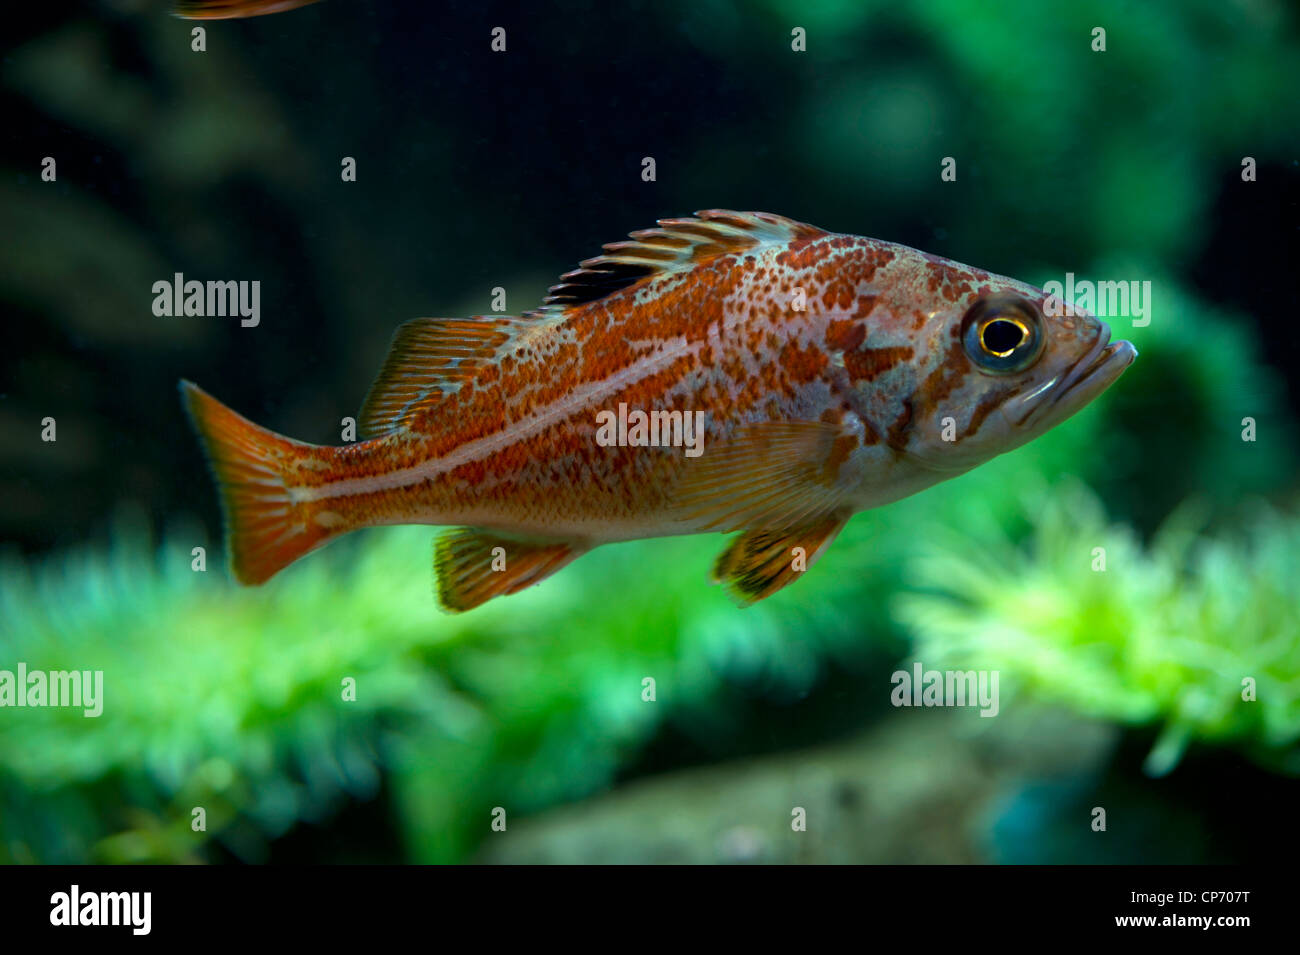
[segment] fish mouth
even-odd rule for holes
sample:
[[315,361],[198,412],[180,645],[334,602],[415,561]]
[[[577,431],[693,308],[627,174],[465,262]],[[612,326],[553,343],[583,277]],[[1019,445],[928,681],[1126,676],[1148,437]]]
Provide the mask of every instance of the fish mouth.
[[1039,424],[1042,419],[1051,417],[1057,425],[1092,401],[1116,381],[1139,354],[1132,343],[1123,340],[1111,342],[1109,326],[1102,322],[1097,339],[1089,350],[1059,377],[1038,390],[1039,399],[1019,422],[1020,426]]

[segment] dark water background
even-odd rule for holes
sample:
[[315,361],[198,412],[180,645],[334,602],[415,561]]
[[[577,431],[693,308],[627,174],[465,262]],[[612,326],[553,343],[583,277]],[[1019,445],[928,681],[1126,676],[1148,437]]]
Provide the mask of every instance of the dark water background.
[[[306,441],[337,444],[340,418],[355,414],[397,325],[413,317],[482,314],[501,285],[512,314],[535,306],[559,275],[632,230],[707,207],[771,211],[836,231],[881,237],[1036,283],[1065,274],[1153,280],[1162,303],[1141,358],[1106,402],[1097,443],[1064,448],[1043,473],[1078,476],[1103,498],[1110,515],[1145,540],[1186,499],[1209,500],[1205,534],[1237,527],[1244,507],[1263,500],[1293,515],[1300,385],[1296,266],[1300,259],[1300,20],[1284,2],[1101,3],[1064,12],[1027,0],[998,7],[955,0],[898,8],[886,3],[367,3],[333,0],[284,15],[207,25],[206,53],[190,51],[190,25],[145,2],[27,5],[6,20],[0,144],[4,347],[0,352],[0,533],[18,564],[56,567],[81,546],[111,556],[122,545],[123,519],[159,530],[196,520],[216,542],[220,517],[207,473],[174,391],[185,376],[254,420]],[[1263,837],[1293,840],[1294,756],[1257,769],[1256,749],[1285,753],[1300,733],[1300,716],[1211,742],[1173,775],[1154,781],[1141,770],[1164,718],[1044,699],[1090,725],[1128,728],[1089,749],[1088,769],[1042,788],[1027,744],[1000,741],[978,770],[980,798],[935,784],[910,816],[863,780],[900,764],[885,726],[888,675],[913,638],[886,603],[893,567],[831,607],[793,592],[769,625],[798,647],[807,632],[841,628],[855,653],[813,651],[806,681],[717,664],[723,678],[595,768],[543,712],[465,764],[491,767],[442,815],[419,818],[420,785],[397,784],[382,744],[361,733],[378,773],[372,783],[267,825],[255,775],[229,829],[207,845],[128,850],[104,840],[131,827],[126,810],[140,804],[159,814],[219,743],[194,745],[171,780],[133,763],[37,771],[12,755],[25,736],[0,734],[1,858],[465,858],[479,839],[439,835],[513,785],[534,815],[640,779],[669,780],[647,803],[690,817],[694,796],[673,793],[672,774],[879,732],[881,743],[830,772],[828,811],[905,834],[894,843],[844,837],[859,860],[1195,861],[1251,858]],[[693,633],[720,612],[696,571],[679,582],[672,561],[651,556],[644,582],[690,595],[670,624],[646,614],[611,624],[617,592],[600,591],[598,566],[570,584],[594,634]],[[178,272],[192,279],[261,280],[261,325],[245,330],[234,319],[154,317],[151,285]],[[613,811],[607,836],[555,824],[554,845],[616,858],[677,857]],[[1099,850],[1060,819],[1104,797],[1129,807],[1127,848]],[[464,636],[465,651],[526,660],[524,630],[487,624]],[[425,648],[415,655],[469,698],[480,690],[453,656]],[[973,750],[936,723],[933,760],[916,771],[936,776]],[[86,811],[66,824],[33,811],[35,794],[55,790]],[[8,636],[31,657],[49,635],[14,616]],[[1261,421],[1259,449],[1243,459],[1237,434],[1245,413]],[[722,857],[751,844],[699,825]],[[1041,751],[1072,748],[1083,731],[1065,724]],[[572,690],[579,709],[605,698],[598,682]],[[284,773],[310,790],[311,771],[285,757]],[[57,444],[38,441],[44,416],[58,420]],[[58,182],[40,181],[41,157],[57,158]],[[957,182],[939,181],[943,156],[957,158]],[[997,518],[1013,537],[1027,533],[1023,516]],[[807,52],[791,51],[792,27],[808,29]],[[1108,28],[1106,53],[1089,48],[1095,25]],[[356,158],[357,182],[340,181],[341,158]],[[494,26],[507,28],[507,53],[490,50]],[[1243,156],[1257,159],[1257,181],[1242,182]],[[525,857],[554,858],[569,850],[528,847]],[[656,182],[640,177],[645,156],[656,160]],[[270,645],[289,623],[264,624]],[[581,732],[604,739],[601,715]],[[522,765],[551,781],[539,789]],[[1300,633],[1274,634],[1293,649]]]

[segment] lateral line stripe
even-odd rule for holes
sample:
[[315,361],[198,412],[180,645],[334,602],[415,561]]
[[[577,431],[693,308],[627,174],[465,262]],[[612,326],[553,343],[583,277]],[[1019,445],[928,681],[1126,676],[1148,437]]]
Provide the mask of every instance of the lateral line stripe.
[[497,452],[537,434],[629,386],[662,370],[684,356],[697,354],[702,344],[691,345],[683,335],[666,341],[659,350],[630,364],[607,378],[576,387],[565,396],[533,413],[505,430],[464,443],[443,456],[414,466],[368,477],[344,479],[323,485],[287,488],[292,501],[300,502],[371,493],[410,486]]

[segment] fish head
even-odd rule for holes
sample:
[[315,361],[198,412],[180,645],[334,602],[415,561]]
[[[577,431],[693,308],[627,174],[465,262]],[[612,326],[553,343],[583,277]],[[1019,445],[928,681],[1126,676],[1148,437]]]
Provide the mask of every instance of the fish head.
[[[920,297],[909,303],[917,313],[928,316],[917,331],[909,393],[899,394],[899,401],[909,418],[891,437],[890,445],[920,466],[935,471],[963,471],[1036,438],[1082,409],[1113,384],[1136,357],[1136,349],[1128,341],[1112,341],[1108,323],[1041,290],[1017,281],[959,267],[957,276],[946,275],[933,293],[934,281],[913,284]],[[941,267],[951,272],[954,267],[945,262]]]

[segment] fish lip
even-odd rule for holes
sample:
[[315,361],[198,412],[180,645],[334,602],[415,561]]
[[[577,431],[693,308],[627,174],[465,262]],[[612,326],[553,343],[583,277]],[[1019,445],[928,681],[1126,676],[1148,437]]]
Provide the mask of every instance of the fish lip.
[[1112,342],[1109,324],[1099,321],[1100,328],[1096,340],[1086,353],[1070,366],[1052,387],[1019,422],[1021,426],[1046,416],[1054,409],[1058,408],[1082,385],[1105,378],[1104,384],[1096,391],[1097,395],[1115,381],[1137,356],[1137,350],[1130,342],[1123,340]]
[[1090,373],[1110,342],[1111,333],[1108,323],[1099,322],[1099,330],[1097,338],[1092,347],[1072,366],[1068,369],[1055,389],[1046,397],[1044,404],[1051,406],[1057,404],[1061,398]]
[[[1055,395],[1050,403],[1044,403],[1051,412],[1064,411],[1057,423],[1071,416],[1111,386],[1137,357],[1137,350],[1130,342],[1122,340],[1105,345],[1094,360],[1081,370],[1065,388]],[[1085,386],[1092,386],[1092,393],[1081,403],[1072,403],[1069,399]]]
[[1069,394],[1083,384],[1105,379],[1097,394],[1113,383],[1137,356],[1137,349],[1128,341],[1121,340],[1106,344],[1089,364],[1053,398],[1053,404],[1059,403]]

